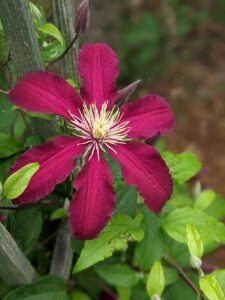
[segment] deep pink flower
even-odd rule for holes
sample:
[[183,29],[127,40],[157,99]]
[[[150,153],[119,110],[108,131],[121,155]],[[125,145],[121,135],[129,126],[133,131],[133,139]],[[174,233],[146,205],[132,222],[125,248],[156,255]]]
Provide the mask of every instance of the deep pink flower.
[[113,105],[118,97],[118,93],[115,82],[118,72],[118,60],[112,49],[105,44],[86,44],[80,50],[78,60],[78,67],[79,73],[83,80],[80,95],[60,76],[47,72],[36,72],[25,75],[9,93],[9,97],[13,103],[31,112],[61,115],[69,121],[74,131],[74,136],[65,136],[57,137],[42,145],[29,150],[18,159],[11,169],[11,173],[31,162],[39,162],[41,166],[39,170],[33,177],[24,193],[13,202],[19,204],[35,201],[52,192],[57,184],[64,181],[74,168],[74,159],[83,156],[85,164],[81,171],[75,179],[74,184],[76,191],[69,207],[69,222],[76,239],[89,239],[95,237],[103,228],[111,217],[115,202],[115,193],[112,187],[113,179],[111,172],[103,156],[103,151],[107,151],[115,161],[121,165],[122,174],[125,181],[128,185],[137,186],[148,207],[155,212],[159,212],[167,199],[169,199],[172,191],[171,177],[163,160],[153,147],[133,140],[141,140],[150,138],[155,135],[167,133],[174,126],[174,116],[168,104],[162,97],[155,95],[149,95],[138,100],[134,103],[125,104],[119,109]]

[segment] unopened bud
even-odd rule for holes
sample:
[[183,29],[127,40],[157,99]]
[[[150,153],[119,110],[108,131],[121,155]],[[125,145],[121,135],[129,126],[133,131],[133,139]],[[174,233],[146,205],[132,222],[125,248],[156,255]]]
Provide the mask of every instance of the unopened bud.
[[0,215],[0,222],[2,222],[5,218],[5,216],[1,214]]
[[201,269],[202,264],[202,260],[199,258],[195,256],[191,256],[190,260],[190,264],[192,268],[199,270]]
[[121,102],[126,103],[131,95],[133,94],[140,82],[140,80],[137,80],[126,87],[120,90],[119,89],[118,95],[118,99],[119,103]]
[[158,295],[156,294],[152,296],[151,299],[152,300],[161,300],[161,297]]
[[82,34],[86,32],[89,26],[90,16],[89,4],[89,0],[82,0],[79,7],[77,11],[74,27],[75,27],[75,32],[78,34]]

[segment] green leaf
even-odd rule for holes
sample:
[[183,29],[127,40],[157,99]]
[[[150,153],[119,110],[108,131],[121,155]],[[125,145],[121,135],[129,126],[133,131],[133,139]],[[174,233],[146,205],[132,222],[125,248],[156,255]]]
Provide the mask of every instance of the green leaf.
[[218,195],[217,194],[210,206],[206,208],[205,212],[209,215],[219,220],[223,218],[225,215],[225,199]]
[[1,196],[3,189],[3,187],[1,181],[0,182],[0,196]]
[[71,294],[71,300],[91,300],[91,298],[86,294],[82,291],[80,290],[74,290]]
[[219,284],[225,296],[225,269],[219,269],[221,270],[217,270],[212,273],[211,272],[211,276],[213,276]]
[[165,284],[164,271],[161,263],[159,262],[155,262],[153,265],[148,277],[147,283],[147,287],[146,285],[148,295],[150,298],[154,295],[156,295],[161,296],[164,290]]
[[41,17],[42,14],[40,10],[36,5],[29,1],[29,6],[33,21],[38,22],[38,21]]
[[26,130],[26,126],[22,118],[21,117],[17,117],[17,118],[14,124],[13,131],[13,136],[17,139],[21,139],[23,136]]
[[121,215],[114,216],[98,237],[92,240],[86,241],[84,247],[78,260],[74,268],[73,272],[79,272],[86,269],[91,266],[113,255],[114,251],[124,251],[127,249],[129,241],[140,241],[143,237],[143,230],[139,226],[142,220],[140,213],[135,219],[131,219],[130,217]]
[[225,297],[221,288],[219,284],[215,278],[210,275],[208,275],[200,279],[199,284],[200,284],[200,288],[205,295],[206,295],[209,300],[224,300],[225,298]]
[[79,88],[79,84],[75,81],[72,79],[68,79],[66,80],[74,89],[78,89]]
[[36,135],[31,135],[33,136],[28,136],[25,141],[24,144],[25,147],[29,147],[38,146],[40,143],[41,145],[41,139],[40,137]]
[[186,207],[184,208],[179,208],[172,211],[167,216],[163,216],[162,220],[164,229],[170,237],[177,241],[182,243],[186,243],[186,226],[189,224],[193,225],[196,228],[200,235],[204,245],[210,244],[214,242],[225,242],[225,226],[212,217],[201,211],[193,208]]
[[137,284],[140,278],[137,273],[130,268],[127,264],[117,264],[113,265],[107,264],[99,264],[94,268],[97,273],[102,279],[108,283],[117,287],[124,287],[126,288],[131,287]]
[[187,243],[190,255],[195,257],[202,258],[203,252],[203,244],[200,236],[198,232],[193,225],[189,224],[186,227],[186,233]]
[[33,248],[37,242],[41,232],[42,228],[43,221],[41,212],[37,209],[33,208],[29,208],[31,209],[17,210],[12,222],[10,229],[10,232],[12,236],[13,236],[21,250],[26,254],[28,254]]
[[[12,103],[9,102],[6,95],[0,92],[0,100],[1,98],[0,105],[0,131],[8,131],[8,130],[14,123],[16,119],[17,115],[17,111],[12,110]],[[0,140],[0,146],[1,144],[1,138]],[[1,86],[2,88],[2,85]]]
[[68,300],[70,299],[66,291],[66,285],[63,280],[55,276],[45,276],[28,285],[25,285],[14,290],[4,297],[3,300],[57,300]]
[[134,216],[137,206],[137,202],[138,194],[137,190],[135,187],[131,187],[126,184],[121,180],[118,180],[114,185],[114,189],[116,193],[116,210],[117,214],[121,214],[131,216],[131,217]]
[[119,287],[117,287],[118,296],[119,296],[118,300],[130,300],[131,294],[131,288]]
[[164,267],[165,284],[167,286],[172,284],[177,281],[178,281],[179,277],[177,270],[173,268],[169,267]]
[[62,55],[64,53],[65,49],[65,44],[61,44],[56,40],[52,41],[54,42],[48,44],[47,46],[43,47],[41,51],[44,62],[50,62],[52,60],[56,59]]
[[30,163],[18,170],[7,178],[4,184],[4,194],[7,199],[14,199],[21,195],[27,187],[33,175],[37,172],[40,167],[41,166],[37,163]]
[[58,40],[61,45],[65,44],[64,43],[63,37],[62,36],[59,30],[56,26],[51,23],[46,23],[40,28],[39,26],[38,30],[47,34],[53,37],[57,40]]
[[187,181],[195,175],[197,174],[201,167],[201,164],[197,158],[193,153],[184,152],[179,154],[175,154],[175,155],[168,151],[162,152],[162,156],[166,163],[171,173],[172,177],[175,183],[182,184]]
[[144,219],[141,226],[143,228],[144,232],[144,239],[136,245],[135,252],[135,260],[139,267],[140,266],[143,271],[147,270],[151,267],[154,262],[161,259],[163,252],[163,241],[161,231],[161,226],[159,220],[156,215],[149,211],[148,207],[143,206],[142,208],[142,212],[144,216]]
[[6,158],[16,153],[17,153],[23,149],[23,146],[15,139],[11,137],[7,134],[3,133],[0,133],[0,159],[2,158]]
[[50,218],[50,221],[57,220],[55,219],[60,219],[67,216],[67,213],[65,208],[59,208],[53,212]]
[[211,205],[211,204],[215,198],[216,194],[212,189],[208,189],[203,191],[202,191],[197,198],[194,205],[194,208],[201,209],[199,210],[204,210]]
[[104,153],[104,156],[108,164],[109,165],[113,175],[114,179],[114,180],[121,179],[122,177],[120,168],[119,164],[114,161],[108,153]]

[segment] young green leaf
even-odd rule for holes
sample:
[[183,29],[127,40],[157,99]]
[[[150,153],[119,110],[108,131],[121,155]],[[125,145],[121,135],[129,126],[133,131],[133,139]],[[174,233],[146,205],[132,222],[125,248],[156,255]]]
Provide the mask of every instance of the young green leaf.
[[212,276],[210,275],[208,275],[200,279],[199,284],[200,284],[200,288],[205,295],[206,295],[209,300],[224,300],[225,298],[225,297],[221,288],[219,284],[216,279]]
[[211,272],[211,276],[213,276],[219,284],[225,296],[225,269],[220,269],[218,270],[217,270],[212,273]]
[[118,296],[119,296],[118,300],[130,300],[131,298],[131,288],[119,287],[117,287]]
[[78,290],[74,290],[71,294],[71,300],[91,300],[91,298],[86,294],[82,291],[77,289]]
[[216,194],[212,189],[209,189],[202,191],[199,195],[195,201],[194,208],[200,209],[203,210],[210,206],[214,199],[215,199]]
[[219,222],[215,219],[204,212],[199,210],[188,207],[183,208],[179,208],[172,211],[168,214],[166,216],[162,216],[163,227],[167,234],[175,240],[182,243],[186,243],[186,226],[191,223],[198,231],[205,246],[214,242],[225,243],[225,225]]
[[68,79],[66,80],[74,89],[78,89],[79,87],[79,86],[78,82],[77,82],[72,79]]
[[67,216],[67,213],[65,208],[59,208],[53,212],[50,218],[50,221],[57,220],[55,219],[60,219]]
[[86,241],[84,247],[78,260],[75,266],[73,271],[74,273],[79,272],[86,269],[91,266],[113,255],[113,252],[118,251],[126,251],[129,241],[140,241],[143,237],[143,230],[139,227],[142,220],[141,214],[138,214],[135,219],[131,219],[130,217],[122,215],[117,215],[112,218],[109,223],[100,234],[98,237],[92,240]]
[[3,187],[1,181],[0,182],[0,196],[1,196],[3,189]]
[[51,23],[46,23],[40,28],[39,26],[38,30],[47,34],[53,37],[57,40],[58,40],[61,45],[65,44],[64,43],[63,37],[62,36],[59,30],[56,26]]
[[140,278],[137,273],[130,268],[127,264],[117,264],[113,265],[109,264],[98,264],[100,265],[96,265],[94,269],[101,278],[108,283],[113,285],[117,287],[122,287],[126,288],[131,287],[137,284]]
[[178,154],[175,155],[168,151],[162,152],[162,156],[170,170],[173,179],[176,183],[181,184],[182,184],[187,181],[195,175],[197,174],[201,167],[201,164],[195,155],[192,153],[185,152]]
[[165,284],[164,271],[161,263],[159,262],[155,262],[153,265],[148,277],[147,284],[147,291],[148,295],[150,298],[154,296],[155,295],[161,296],[164,290]]
[[40,167],[41,166],[37,163],[31,163],[26,165],[8,177],[4,184],[3,191],[4,189],[4,194],[7,199],[14,199],[21,195],[27,187],[33,175],[37,172]]
[[187,244],[189,251],[190,255],[198,258],[202,258],[203,252],[203,244],[200,236],[198,232],[193,225],[189,224],[186,227],[186,232]]

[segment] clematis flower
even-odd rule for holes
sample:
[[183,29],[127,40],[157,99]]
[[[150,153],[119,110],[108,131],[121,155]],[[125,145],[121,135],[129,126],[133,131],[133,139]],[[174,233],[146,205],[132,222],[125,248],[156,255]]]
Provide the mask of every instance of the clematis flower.
[[113,176],[102,153],[106,151],[120,165],[123,178],[128,185],[137,187],[147,206],[154,212],[159,212],[171,195],[172,189],[171,177],[167,167],[161,157],[153,147],[137,141],[147,139],[157,134],[165,134],[174,126],[174,117],[169,105],[162,97],[155,95],[149,95],[140,99],[133,103],[124,104],[120,109],[115,106],[118,94],[115,82],[118,72],[118,60],[112,49],[107,44],[85,44],[80,50],[78,58],[78,71],[83,80],[80,95],[61,77],[49,72],[37,72],[29,73],[22,78],[9,93],[10,100],[19,107],[31,112],[60,115],[69,121],[74,133],[74,136],[61,136],[29,150],[20,157],[11,168],[11,173],[31,162],[36,162],[40,163],[40,169],[32,178],[27,188],[20,197],[14,200],[15,205],[36,201],[53,191],[56,185],[66,180],[74,168],[74,163],[76,159],[82,156],[85,162],[84,166],[74,181],[75,192],[69,208],[69,221],[71,229],[77,239],[90,239],[96,236],[104,227],[112,215],[115,202],[115,193],[112,186],[113,182]]

